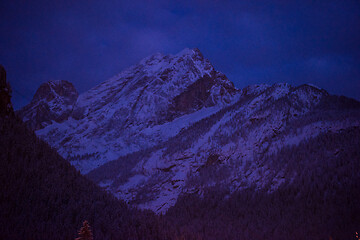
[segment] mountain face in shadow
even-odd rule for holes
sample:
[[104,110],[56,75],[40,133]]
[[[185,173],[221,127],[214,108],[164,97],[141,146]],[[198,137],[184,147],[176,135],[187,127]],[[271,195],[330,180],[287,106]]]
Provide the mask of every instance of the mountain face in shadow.
[[52,124],[52,121],[59,123],[63,122],[68,119],[72,112],[75,103],[78,97],[78,93],[74,86],[70,82],[63,80],[55,80],[44,83],[39,87],[34,96],[32,101],[18,112],[18,116],[32,129],[36,130],[44,128],[48,125]]
[[[162,219],[172,223],[180,237],[188,239],[324,239],[351,239],[359,222],[359,174],[356,167],[360,164],[359,150],[360,102],[346,97],[331,95],[325,90],[309,84],[294,86],[284,83],[252,85],[242,89],[236,89],[230,80],[222,73],[216,70],[198,49],[186,49],[175,55],[156,54],[145,59],[101,84],[78,96],[73,88],[67,95],[58,93],[48,101],[47,94],[37,97],[17,114],[33,126],[37,136],[44,140],[89,179],[129,204],[165,215]],[[47,119],[43,118],[42,103],[51,113]]]
[[[88,220],[92,228],[95,239],[167,239],[166,232],[159,228],[159,219],[153,214],[149,212],[142,212],[128,207],[128,205],[106,192],[82,175],[56,152],[56,150],[40,139],[18,118],[14,114],[11,108],[1,108],[0,125],[0,180],[1,184],[0,199],[0,239],[74,239],[84,220]],[[10,95],[4,96],[9,86],[1,81],[1,106],[9,106],[10,102],[3,102],[10,100]]]
[[[293,86],[285,83],[252,85],[242,89],[236,89],[231,81],[222,73],[217,71],[198,49],[186,49],[175,55],[155,54],[143,60],[101,84],[78,96],[69,83],[62,81],[48,83],[43,85],[38,92],[46,86],[50,89],[46,94],[36,94],[32,102],[17,114],[37,129],[36,134],[57,149],[59,153],[84,174],[98,184],[111,192],[117,197],[142,208],[164,213],[175,204],[179,196],[184,193],[201,192],[205,188],[220,184],[234,190],[253,186],[262,189],[269,185],[274,189],[278,188],[285,180],[291,182],[292,178],[286,174],[286,165],[273,171],[273,163],[259,161],[267,156],[327,132],[337,133],[343,129],[360,126],[360,103],[353,99],[331,95],[324,90],[308,84]],[[225,172],[217,177],[210,175],[198,182],[191,180],[202,174],[202,170],[210,165]],[[51,109],[46,120],[43,116],[43,108]]]
[[6,72],[5,68],[1,65],[0,66],[0,116],[3,116],[1,117],[8,115],[13,114],[13,110],[11,100],[11,88],[9,83],[7,82],[6,77]]
[[[302,142],[298,145],[284,148],[277,153],[258,159],[260,165],[264,164],[272,166],[269,170],[275,175],[279,170],[283,171],[283,183],[275,189],[271,183],[259,189],[255,184],[249,187],[241,187],[234,191],[225,185],[218,184],[207,188],[203,188],[202,193],[188,193],[181,195],[175,205],[168,210],[166,214],[167,219],[183,230],[185,239],[193,239],[193,233],[199,233],[201,239],[309,239],[355,239],[355,232],[358,232],[360,220],[360,173],[358,169],[360,161],[360,127],[353,127],[335,133],[331,132],[321,134]],[[191,184],[206,182],[211,178],[219,182],[229,171],[215,165],[210,165],[201,169],[199,173],[191,177]],[[243,179],[252,176],[244,174]]]

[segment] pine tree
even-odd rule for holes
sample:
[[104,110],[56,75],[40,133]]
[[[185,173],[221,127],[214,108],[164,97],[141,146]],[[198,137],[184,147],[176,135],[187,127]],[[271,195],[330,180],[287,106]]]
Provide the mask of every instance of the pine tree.
[[88,222],[86,219],[83,223],[83,225],[79,231],[79,233],[78,231],[79,237],[74,240],[93,240],[93,236]]

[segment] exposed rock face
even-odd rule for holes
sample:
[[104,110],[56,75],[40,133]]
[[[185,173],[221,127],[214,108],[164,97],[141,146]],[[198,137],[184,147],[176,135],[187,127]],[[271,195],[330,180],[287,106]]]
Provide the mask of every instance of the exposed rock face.
[[[176,202],[179,195],[184,192],[201,192],[203,188],[222,183],[232,190],[254,185],[258,188],[275,189],[285,181],[291,181],[291,176],[285,176],[282,170],[273,170],[271,164],[261,161],[263,157],[276,152],[290,145],[298,144],[310,137],[326,132],[335,132],[354,126],[360,126],[360,103],[354,100],[329,95],[326,91],[310,85],[292,86],[286,83],[253,85],[239,90],[221,73],[215,70],[209,61],[205,59],[198,49],[186,49],[175,55],[155,54],[79,96],[68,119],[60,123],[53,122],[36,132],[83,173],[118,197],[144,208],[149,208],[157,212],[163,212]],[[47,98],[46,94],[36,98],[40,101]],[[29,118],[36,119],[36,110]]]
[[[277,152],[286,147],[299,144],[322,133],[336,132],[353,127],[360,126],[360,103],[350,99],[343,99],[329,95],[326,91],[307,85],[295,87],[285,84],[249,86],[242,91],[237,92],[237,100],[219,108],[211,107],[196,111],[183,117],[177,117],[172,121],[162,125],[162,129],[170,131],[179,125],[183,128],[173,137],[151,149],[121,157],[117,160],[109,162],[91,171],[88,176],[100,185],[105,187],[117,196],[143,208],[149,208],[157,212],[163,212],[176,202],[179,195],[185,192],[196,192],[201,193],[204,188],[219,185],[232,190],[237,190],[251,186],[255,186],[259,189],[276,189],[286,181],[292,182],[292,176],[284,175],[285,169],[275,171],[272,164],[263,160],[268,156]],[[179,108],[188,109],[188,106],[196,106],[197,102],[187,102],[193,95],[189,93],[190,97],[179,100]],[[198,96],[206,96],[202,90]]]
[[173,100],[173,104],[170,109],[170,112],[181,113],[190,113],[198,110],[204,107],[210,107],[215,105],[222,101],[218,98],[221,98],[223,102],[228,103],[230,102],[232,97],[238,90],[234,87],[233,83],[229,81],[225,75],[219,72],[213,71],[209,75],[205,75],[197,80],[192,84],[183,92],[177,96]]
[[6,77],[6,73],[5,69],[1,64],[0,66],[0,116],[5,116],[11,114],[13,114],[13,109],[11,101],[11,88],[9,83],[7,82]]
[[[56,147],[63,156],[72,161],[83,172],[87,172],[110,160],[114,160],[119,156],[154,146],[177,134],[184,126],[179,125],[175,128],[160,130],[161,126],[178,117],[211,107],[219,107],[229,104],[237,91],[229,80],[221,73],[216,71],[208,60],[204,58],[198,49],[186,49],[175,55],[164,55],[159,53],[144,59],[140,62],[101,84],[80,95],[72,109],[72,101],[68,105],[72,111],[69,116],[67,111],[65,117],[59,118],[53,115],[58,111],[47,110],[48,103],[53,97],[48,85],[41,86],[32,103],[20,111],[20,115],[26,121],[30,122],[35,129],[40,129],[37,133],[52,145]],[[70,117],[62,124],[51,124],[51,119],[60,122],[68,116]]]
[[[115,123],[116,128],[125,128],[132,125],[152,125],[162,123],[169,120],[169,109],[171,109],[172,114],[181,115],[195,111],[203,107],[220,103],[226,103],[234,94],[236,90],[233,84],[228,80],[224,74],[216,71],[208,60],[206,60],[198,49],[186,49],[175,55],[164,55],[159,53],[144,59],[138,64],[133,66],[80,96],[72,115],[76,119],[80,120],[85,118],[89,115],[96,115],[112,106],[115,115],[122,115],[120,119],[116,117],[119,122]],[[201,98],[194,107],[188,104],[179,107],[177,98],[185,99],[183,98],[190,97],[188,101],[192,101],[197,97]],[[190,96],[187,92],[191,92]],[[119,123],[124,120],[126,122]]]
[[36,92],[30,104],[29,104],[17,112],[17,113],[23,120],[27,125],[36,130],[41,129],[50,124],[54,121],[60,123],[68,119],[72,111],[78,97],[78,93],[74,87],[72,83],[64,80],[58,80],[54,81],[50,81],[42,84]]

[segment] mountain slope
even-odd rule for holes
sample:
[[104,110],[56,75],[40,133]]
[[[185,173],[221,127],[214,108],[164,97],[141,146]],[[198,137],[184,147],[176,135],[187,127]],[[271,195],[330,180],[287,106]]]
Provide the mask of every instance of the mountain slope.
[[[285,169],[272,170],[272,163],[259,161],[263,158],[289,146],[298,144],[321,133],[334,132],[354,126],[360,126],[360,103],[354,100],[329,95],[324,91],[307,85],[292,87],[286,84],[276,84],[272,86],[254,86],[244,90],[238,101],[225,107],[213,114],[194,123],[166,142],[153,148],[120,158],[115,161],[110,162],[90,172],[88,176],[102,186],[106,187],[117,196],[145,208],[149,208],[158,212],[163,212],[176,202],[178,195],[185,192],[201,192],[203,188],[221,184],[229,187],[234,191],[246,188],[255,184],[260,189],[270,184],[274,190],[286,180],[290,181],[294,178],[286,173]],[[202,170],[210,168],[209,172]]]
[[[143,60],[139,64],[135,65],[79,96],[67,121],[62,122],[56,120],[36,133],[53,146],[57,148],[60,154],[72,162],[81,172],[85,173],[107,162],[125,154],[148,148],[166,140],[180,131],[183,125],[174,126],[171,131],[159,131],[159,126],[185,115],[193,113],[205,107],[218,107],[229,103],[237,91],[225,75],[215,70],[208,60],[204,58],[199,49],[186,49],[176,55],[168,55],[156,54]],[[30,116],[35,125],[46,125],[49,121],[43,122],[37,111],[30,105],[19,111],[20,116]],[[32,102],[37,102],[36,95]]]
[[324,90],[311,85],[292,86],[285,83],[253,85],[238,91],[222,73],[216,71],[197,49],[186,49],[176,55],[155,54],[90,90],[80,95],[68,120],[60,123],[55,122],[35,132],[55,148],[77,168],[95,182],[108,190],[118,197],[138,206],[158,212],[163,212],[176,203],[179,194],[196,192],[200,194],[207,188],[219,184],[228,186],[233,192],[253,186],[262,189],[270,184],[273,192],[285,181],[293,182],[294,176],[287,174],[286,168],[273,170],[273,163],[259,161],[267,156],[327,132],[338,132],[344,129],[360,126],[360,102],[344,97],[332,96]]
[[161,230],[158,218],[152,214],[131,209],[123,202],[118,200],[84,177],[52,148],[28,129],[22,121],[15,117],[12,112],[0,117],[0,180],[1,184],[0,199],[0,239],[74,239],[82,223],[85,219],[89,221],[93,231],[95,239],[118,239],[120,235],[122,239],[167,239],[165,230]]
[[56,81],[50,81],[41,85],[35,94],[32,101],[18,112],[17,111],[17,115],[31,128],[35,130],[41,129],[52,123],[52,121],[60,123],[68,119],[73,109],[73,107],[78,97],[78,93],[74,87],[70,82],[63,80],[58,80]]
[[289,147],[260,161],[270,162],[273,170],[287,169],[286,173],[291,176],[297,176],[290,182],[286,176],[285,181],[277,190],[273,191],[271,185],[258,189],[254,186],[231,193],[225,185],[217,185],[205,190],[202,196],[195,194],[185,194],[181,196],[174,207],[170,208],[166,214],[168,220],[178,225],[183,230],[185,239],[194,239],[194,232],[204,239],[302,239],[355,239],[355,232],[358,232],[360,221],[360,173],[358,169],[360,162],[360,127],[354,127],[336,133],[328,132],[309,139],[296,146]]

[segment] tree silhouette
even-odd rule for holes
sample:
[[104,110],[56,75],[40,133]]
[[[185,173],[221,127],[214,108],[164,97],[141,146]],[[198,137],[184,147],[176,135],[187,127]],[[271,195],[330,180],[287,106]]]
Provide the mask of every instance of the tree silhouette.
[[86,219],[83,223],[83,225],[79,231],[79,233],[78,231],[79,237],[74,240],[93,240],[93,236],[88,222]]

